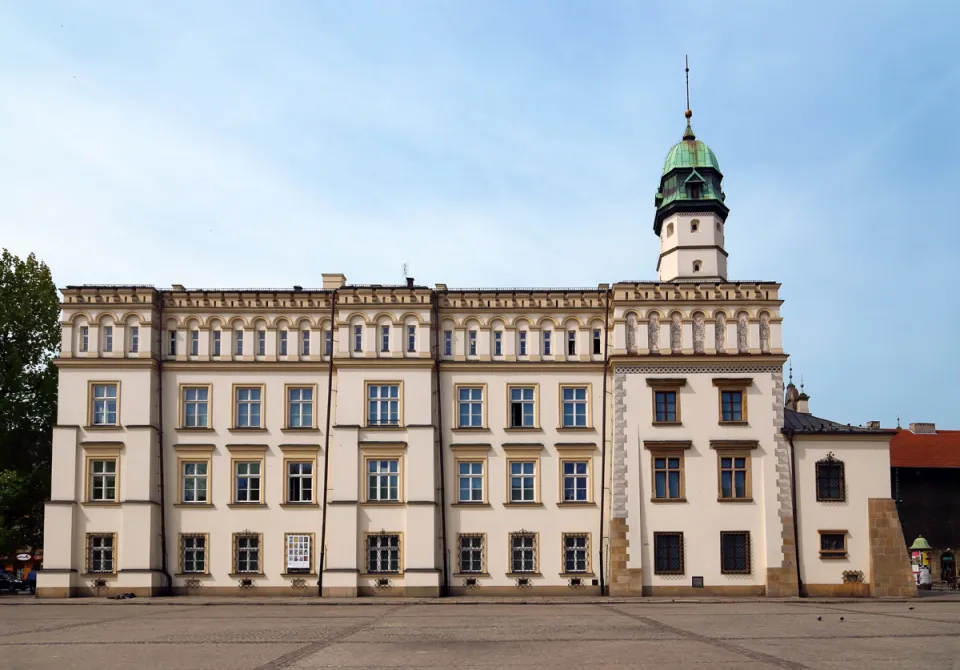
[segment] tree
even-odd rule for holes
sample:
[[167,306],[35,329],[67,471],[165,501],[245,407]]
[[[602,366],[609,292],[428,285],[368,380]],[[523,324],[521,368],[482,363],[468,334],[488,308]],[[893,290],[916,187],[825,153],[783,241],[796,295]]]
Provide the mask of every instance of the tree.
[[60,336],[58,295],[49,268],[31,253],[24,261],[4,249],[0,262],[0,555],[9,555],[22,546],[41,547],[43,502],[49,498],[52,431],[56,415],[57,370],[50,362],[59,351]]

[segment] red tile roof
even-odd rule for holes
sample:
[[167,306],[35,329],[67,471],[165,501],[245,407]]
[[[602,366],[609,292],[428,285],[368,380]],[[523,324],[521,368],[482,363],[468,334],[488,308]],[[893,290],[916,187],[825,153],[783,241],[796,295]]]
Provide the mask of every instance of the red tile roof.
[[895,434],[890,443],[890,458],[892,467],[939,468],[960,468],[960,430],[939,430],[935,433],[915,433],[904,428]]

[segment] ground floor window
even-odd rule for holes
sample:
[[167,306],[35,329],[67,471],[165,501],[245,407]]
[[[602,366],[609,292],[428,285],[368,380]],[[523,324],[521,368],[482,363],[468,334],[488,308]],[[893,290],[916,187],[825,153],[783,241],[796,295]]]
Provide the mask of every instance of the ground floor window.
[[750,560],[750,539],[749,532],[741,531],[732,531],[730,532],[721,532],[721,573],[726,574],[741,574],[750,573],[751,569]]
[[468,535],[464,534],[459,536],[459,573],[482,573],[484,570],[484,535]]
[[206,537],[203,535],[183,535],[181,538],[181,571],[184,573],[206,573]]
[[516,573],[534,573],[537,569],[537,557],[536,534],[521,532],[511,534],[510,538],[511,558],[511,572]]
[[589,543],[587,534],[566,534],[563,536],[564,550],[564,569],[566,573],[584,573],[588,572],[589,560]]
[[261,573],[261,557],[260,553],[261,545],[261,537],[257,534],[236,534],[234,537],[234,559],[235,573]]
[[367,573],[391,573],[396,574],[400,572],[400,536],[396,534],[367,535]]
[[115,538],[113,534],[93,534],[87,536],[88,570],[89,573],[113,573],[115,570]]
[[654,570],[655,574],[684,574],[683,549],[683,533],[663,532],[654,534],[654,541],[655,563]]

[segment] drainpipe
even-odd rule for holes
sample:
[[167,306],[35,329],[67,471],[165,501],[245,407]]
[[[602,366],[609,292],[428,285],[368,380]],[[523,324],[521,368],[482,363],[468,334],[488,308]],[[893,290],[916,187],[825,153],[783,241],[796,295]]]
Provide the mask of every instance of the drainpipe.
[[435,289],[432,293],[433,310],[434,360],[437,406],[437,443],[440,485],[439,489],[440,499],[440,524],[442,568],[441,597],[447,596],[449,591],[449,575],[446,526],[445,480],[444,463],[442,414],[441,377],[441,358],[440,354],[441,350],[439,324],[439,295]]
[[609,321],[610,292],[608,288],[605,297],[604,343],[604,360],[602,385],[601,454],[601,484],[599,550],[600,567],[599,572],[599,580],[601,595],[606,595],[605,584],[604,544],[603,540],[604,536],[606,475],[607,397],[607,386],[609,339],[608,325]]
[[165,476],[164,471],[163,392],[163,313],[163,296],[161,291],[156,291],[159,297],[157,337],[159,341],[159,353],[157,361],[158,387],[158,423],[157,428],[159,460],[160,532],[161,554],[161,569],[166,580],[165,595],[170,595],[172,588],[172,577],[168,570],[166,536]]
[[787,432],[787,436],[790,448],[791,486],[791,499],[793,518],[793,527],[796,555],[796,568],[798,584],[798,595],[802,597],[805,596],[802,581],[800,563],[801,559],[801,551],[799,535],[799,521],[797,501],[797,495],[795,453],[795,449],[793,441],[793,430]]
[[[317,579],[318,597],[322,597],[323,580],[325,557],[329,479],[328,480],[332,405],[332,391],[334,367],[334,349],[333,344],[336,325],[336,307],[338,290],[334,288],[331,298],[330,326],[331,330],[328,375],[326,422],[324,442],[323,489],[321,513],[321,537],[319,549],[318,581]],[[326,339],[321,345],[326,349]]]

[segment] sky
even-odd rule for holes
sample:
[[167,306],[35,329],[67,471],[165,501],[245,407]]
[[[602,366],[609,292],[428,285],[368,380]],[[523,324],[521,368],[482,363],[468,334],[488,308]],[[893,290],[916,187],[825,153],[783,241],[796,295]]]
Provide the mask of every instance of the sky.
[[954,58],[960,3],[707,1],[689,2],[484,1],[105,1],[0,3],[0,245],[21,256],[34,252],[50,266],[57,284],[138,283],[195,287],[321,286],[321,272],[343,272],[352,283],[400,283],[405,262],[418,283],[456,287],[589,286],[622,280],[655,280],[659,241],[653,232],[654,198],[666,153],[684,132],[684,55],[689,55],[694,130],[718,155],[731,214],[725,226],[730,278],[782,282],[784,348],[791,356],[796,380],[803,376],[814,413],[844,423],[934,421],[941,427],[960,429],[953,389],[960,375],[960,299],[951,287],[960,250],[960,162],[960,66]]

